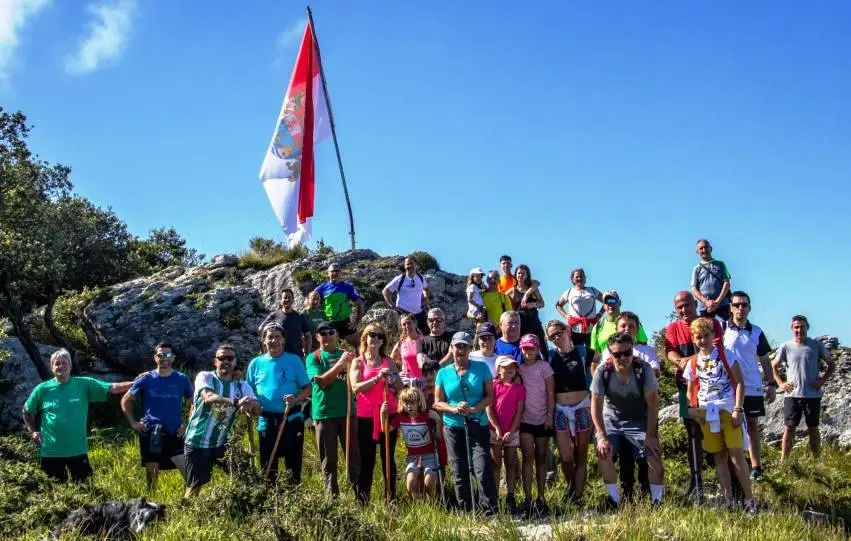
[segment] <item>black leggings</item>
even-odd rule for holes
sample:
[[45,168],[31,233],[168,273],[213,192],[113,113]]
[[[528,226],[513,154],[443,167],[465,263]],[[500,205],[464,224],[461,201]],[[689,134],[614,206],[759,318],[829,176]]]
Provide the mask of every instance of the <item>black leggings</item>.
[[[385,477],[386,463],[384,432],[380,433],[378,443],[373,438],[373,418],[357,417],[358,448],[360,456],[360,471],[357,482],[356,490],[359,501],[366,503],[370,498],[374,468],[376,463],[375,450],[377,444],[379,447],[379,452],[382,465],[382,477]],[[394,452],[397,438],[397,431],[393,429],[390,433],[390,499],[394,500],[397,474]]]
[[[287,420],[270,472],[270,481],[275,482],[279,474],[278,459],[283,457],[286,469],[290,476],[290,481],[295,484],[300,483],[303,458],[304,426],[303,419]],[[265,430],[259,432],[259,446],[261,467],[264,474],[272,453],[280,425],[281,419],[276,417],[266,417],[267,422]]]

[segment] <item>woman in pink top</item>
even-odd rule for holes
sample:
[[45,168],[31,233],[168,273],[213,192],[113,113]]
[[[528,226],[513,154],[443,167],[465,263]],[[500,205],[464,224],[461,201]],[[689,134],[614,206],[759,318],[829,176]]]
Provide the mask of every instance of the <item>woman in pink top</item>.
[[493,382],[494,400],[492,404],[487,406],[486,410],[490,424],[491,436],[491,455],[494,465],[495,484],[499,487],[501,463],[505,463],[507,492],[505,503],[507,510],[513,515],[517,510],[514,489],[516,485],[517,465],[517,457],[516,448],[520,445],[519,428],[525,405],[526,391],[517,374],[518,366],[516,359],[509,356],[499,356],[496,360],[497,375]]
[[[376,443],[384,441],[384,434],[381,429],[381,411],[383,407],[394,413],[397,408],[396,394],[403,388],[396,366],[385,354],[386,333],[380,325],[370,324],[361,332],[360,349],[363,355],[351,362],[350,375],[351,387],[356,396],[357,435],[361,464],[356,488],[359,501],[365,503],[369,501],[375,464],[375,453]],[[390,456],[386,457],[384,444],[379,446],[383,473],[387,468],[387,460],[390,460],[390,479],[385,479],[385,487],[389,486],[391,500],[395,494],[396,466],[393,453],[396,443],[396,432],[390,431]],[[388,404],[383,400],[387,388]]]
[[421,368],[424,358],[422,350],[423,338],[417,326],[415,315],[405,314],[400,318],[401,332],[399,340],[392,350],[391,356],[395,362],[401,362],[401,375],[404,385],[423,389],[423,376]]
[[[522,336],[519,346],[523,356],[523,363],[520,367],[519,372],[526,390],[526,399],[524,412],[520,423],[522,463],[522,476],[525,500],[524,509],[528,515],[548,513],[549,509],[544,498],[547,469],[546,458],[549,439],[553,436],[554,412],[554,404],[555,400],[553,370],[547,362],[538,359],[539,353],[539,341],[536,335],[530,333]],[[537,484],[537,498],[533,508],[531,496],[532,466],[534,460]]]

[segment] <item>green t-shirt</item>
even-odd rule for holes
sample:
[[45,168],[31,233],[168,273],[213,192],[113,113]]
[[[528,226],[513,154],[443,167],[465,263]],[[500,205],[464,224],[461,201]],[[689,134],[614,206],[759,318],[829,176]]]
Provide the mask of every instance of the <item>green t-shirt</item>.
[[[338,377],[331,385],[324,389],[316,382],[312,381],[314,377],[328,371],[341,357],[343,350],[338,349],[332,353],[322,350],[320,352],[320,359],[317,363],[314,352],[309,353],[305,359],[307,373],[312,382],[312,418],[316,420],[323,420],[337,418],[345,418],[347,411],[346,400],[347,396],[346,381]],[[354,400],[352,400],[351,412],[355,412]]]
[[486,291],[482,293],[482,297],[483,303],[487,311],[488,321],[498,327],[500,318],[503,312],[512,310],[511,300],[503,293],[496,291]]
[[[607,341],[610,336],[616,332],[617,328],[616,320],[611,322],[605,315],[592,329],[590,346],[596,353],[602,353],[607,346]],[[636,337],[636,343],[646,344],[648,340],[643,325],[639,325]]]
[[319,343],[316,337],[316,330],[319,323],[325,321],[324,314],[321,310],[312,311],[308,310],[304,310],[302,314],[309,328],[312,346],[310,351],[314,351],[319,348]]
[[88,454],[87,429],[89,403],[104,402],[109,396],[110,383],[87,377],[72,377],[66,382],[60,383],[55,378],[41,383],[31,393],[24,406],[25,412],[39,418],[42,444],[38,454],[42,457],[70,457]]

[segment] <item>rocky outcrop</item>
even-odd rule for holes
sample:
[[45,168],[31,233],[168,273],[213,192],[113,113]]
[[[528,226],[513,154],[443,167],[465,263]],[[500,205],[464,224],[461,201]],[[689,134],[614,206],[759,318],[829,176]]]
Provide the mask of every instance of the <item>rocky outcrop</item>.
[[[398,326],[398,318],[382,299],[380,290],[401,271],[402,257],[381,257],[371,250],[356,250],[338,254],[315,255],[266,270],[240,269],[238,257],[231,255],[218,255],[208,264],[188,268],[172,267],[153,275],[109,287],[83,309],[84,330],[97,357],[118,371],[133,374],[150,367],[153,347],[159,342],[168,341],[177,349],[179,365],[188,370],[208,367],[218,343],[227,342],[235,346],[241,358],[249,358],[259,351],[257,328],[264,317],[275,308],[278,292],[285,287],[291,287],[296,295],[296,306],[300,307],[306,294],[327,278],[325,269],[333,261],[343,266],[344,279],[355,284],[367,304],[368,311],[363,322],[380,321],[392,327]],[[453,329],[470,326],[465,318],[464,277],[431,269],[419,270],[428,280],[432,305],[446,310],[448,328]]]
[[[21,412],[23,404],[34,388],[41,380],[31,360],[23,346],[17,338],[8,338],[0,342],[0,350],[8,354],[8,358],[0,364],[0,433],[19,429],[22,425]],[[59,348],[45,345],[39,345],[39,349],[46,366],[49,361],[50,355]]]

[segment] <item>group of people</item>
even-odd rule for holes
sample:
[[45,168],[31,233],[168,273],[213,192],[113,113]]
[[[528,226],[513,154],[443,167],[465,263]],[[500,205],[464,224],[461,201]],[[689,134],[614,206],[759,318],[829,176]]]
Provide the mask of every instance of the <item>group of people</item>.
[[[809,324],[805,316],[792,317],[792,340],[783,344],[769,363],[770,346],[762,330],[748,319],[752,303],[746,292],[730,290],[730,275],[724,263],[713,258],[710,242],[700,239],[690,289],[673,297],[677,319],[666,327],[664,359],[659,360],[636,313],[623,310],[618,292],[588,287],[583,269],[571,271],[571,285],[555,304],[562,317],[542,324],[538,314],[545,302],[528,266],[519,264],[513,272],[510,256],[501,257],[498,271],[470,270],[466,290],[471,331],[448,332],[443,309],[429,306],[428,281],[411,257],[404,259],[404,271],[387,284],[382,295],[400,314],[400,337],[391,345],[389,330],[374,322],[356,332],[366,308],[355,287],[343,280],[340,265],[330,265],[327,280],[308,295],[303,313],[295,310],[293,290],[283,289],[278,308],[259,326],[262,352],[243,369],[231,344],[219,344],[213,359],[214,370],[197,373],[194,382],[171,367],[176,353],[170,343],[157,344],[153,357],[155,369],[127,382],[109,384],[87,377],[71,377],[71,359],[64,349],[53,354],[50,365],[55,378],[37,385],[23,407],[24,422],[39,450],[41,468],[54,478],[81,480],[93,474],[87,456],[86,423],[88,404],[122,393],[121,408],[137,434],[149,489],[155,486],[160,469],[178,468],[185,477],[187,498],[209,482],[214,465],[221,463],[232,426],[241,413],[256,420],[261,470],[270,483],[278,477],[282,458],[287,482],[300,483],[306,421],[311,418],[326,492],[337,496],[340,449],[348,482],[360,502],[369,502],[377,453],[382,466],[385,499],[395,500],[397,473],[395,449],[400,435],[405,447],[404,482],[410,496],[446,499],[445,474],[451,474],[455,502],[462,508],[497,513],[502,474],[505,469],[503,510],[514,513],[545,514],[550,510],[544,495],[549,471],[558,463],[566,481],[565,502],[581,504],[586,482],[588,447],[593,444],[607,494],[606,506],[615,508],[634,492],[636,465],[639,485],[655,506],[664,500],[665,483],[658,431],[659,387],[663,361],[675,368],[680,414],[689,438],[690,493],[701,501],[703,453],[711,453],[728,507],[735,506],[737,489],[748,513],[758,510],[750,482],[763,479],[758,423],[779,387],[785,392],[782,458],[789,455],[802,416],[808,425],[811,452],[819,453],[819,413],[822,388],[836,366],[822,344],[808,337]],[[185,400],[191,403],[187,420],[182,415]],[[522,504],[515,493],[519,483],[523,490]]]

